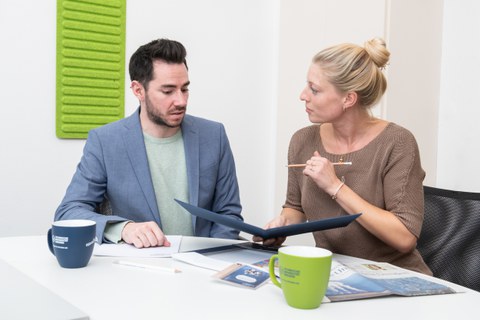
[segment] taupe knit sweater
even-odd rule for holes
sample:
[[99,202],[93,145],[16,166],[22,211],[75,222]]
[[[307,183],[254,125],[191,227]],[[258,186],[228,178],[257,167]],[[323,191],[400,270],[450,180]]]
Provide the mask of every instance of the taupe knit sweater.
[[[414,137],[409,131],[393,123],[389,123],[378,136],[362,149],[345,155],[330,154],[324,150],[319,131],[320,125],[313,125],[297,131],[291,139],[288,155],[288,163],[305,163],[317,151],[332,162],[337,162],[341,159],[354,163],[350,166],[335,166],[338,178],[345,177],[345,183],[363,199],[376,206],[394,213],[415,236],[419,236],[423,221],[424,204],[423,199],[423,181],[425,174],[421,166],[418,147]],[[407,253],[400,253],[371,234],[357,222],[353,222],[348,227],[315,232],[314,237],[317,246],[328,249],[333,252],[388,263],[427,274],[432,274],[417,250]],[[287,195],[284,207],[292,208],[304,213],[309,221],[347,214],[331,196],[316,186],[314,182],[302,173],[303,168],[289,168]]]

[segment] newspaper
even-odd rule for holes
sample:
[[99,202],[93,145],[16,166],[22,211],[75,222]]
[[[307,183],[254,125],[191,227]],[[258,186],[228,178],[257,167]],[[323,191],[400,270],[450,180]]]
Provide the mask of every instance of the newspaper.
[[394,295],[405,296],[416,296],[457,293],[455,290],[438,282],[435,282],[433,278],[421,277],[414,272],[394,266],[388,263],[372,262],[354,262],[350,263],[333,260],[332,265],[330,279],[326,294],[327,298],[332,302],[369,298]]

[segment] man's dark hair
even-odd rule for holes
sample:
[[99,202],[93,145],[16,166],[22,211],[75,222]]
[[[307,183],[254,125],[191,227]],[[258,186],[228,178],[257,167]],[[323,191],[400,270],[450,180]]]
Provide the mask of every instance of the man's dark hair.
[[186,49],[181,43],[173,40],[165,39],[157,39],[139,47],[131,57],[129,65],[129,72],[131,81],[135,80],[141,83],[146,89],[153,76],[153,61],[157,60],[161,60],[167,63],[176,64],[184,63],[188,70],[186,59]]

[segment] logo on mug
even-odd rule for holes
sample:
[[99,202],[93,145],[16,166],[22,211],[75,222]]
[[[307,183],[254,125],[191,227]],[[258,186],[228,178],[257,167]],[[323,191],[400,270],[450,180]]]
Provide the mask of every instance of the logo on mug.
[[53,235],[53,247],[59,249],[68,249],[68,246],[65,246],[66,243],[68,243],[69,239],[68,237],[58,236]]

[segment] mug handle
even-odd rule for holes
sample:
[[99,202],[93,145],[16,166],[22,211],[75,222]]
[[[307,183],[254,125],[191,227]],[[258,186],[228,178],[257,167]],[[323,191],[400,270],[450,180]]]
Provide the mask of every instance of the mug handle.
[[48,244],[49,249],[54,256],[55,254],[53,249],[52,234],[52,229],[49,229],[47,234],[47,238]]
[[276,285],[276,286],[281,288],[281,285],[279,281],[278,281],[274,271],[275,261],[277,258],[278,260],[278,254],[275,254],[271,256],[269,263],[269,273],[271,281]]

